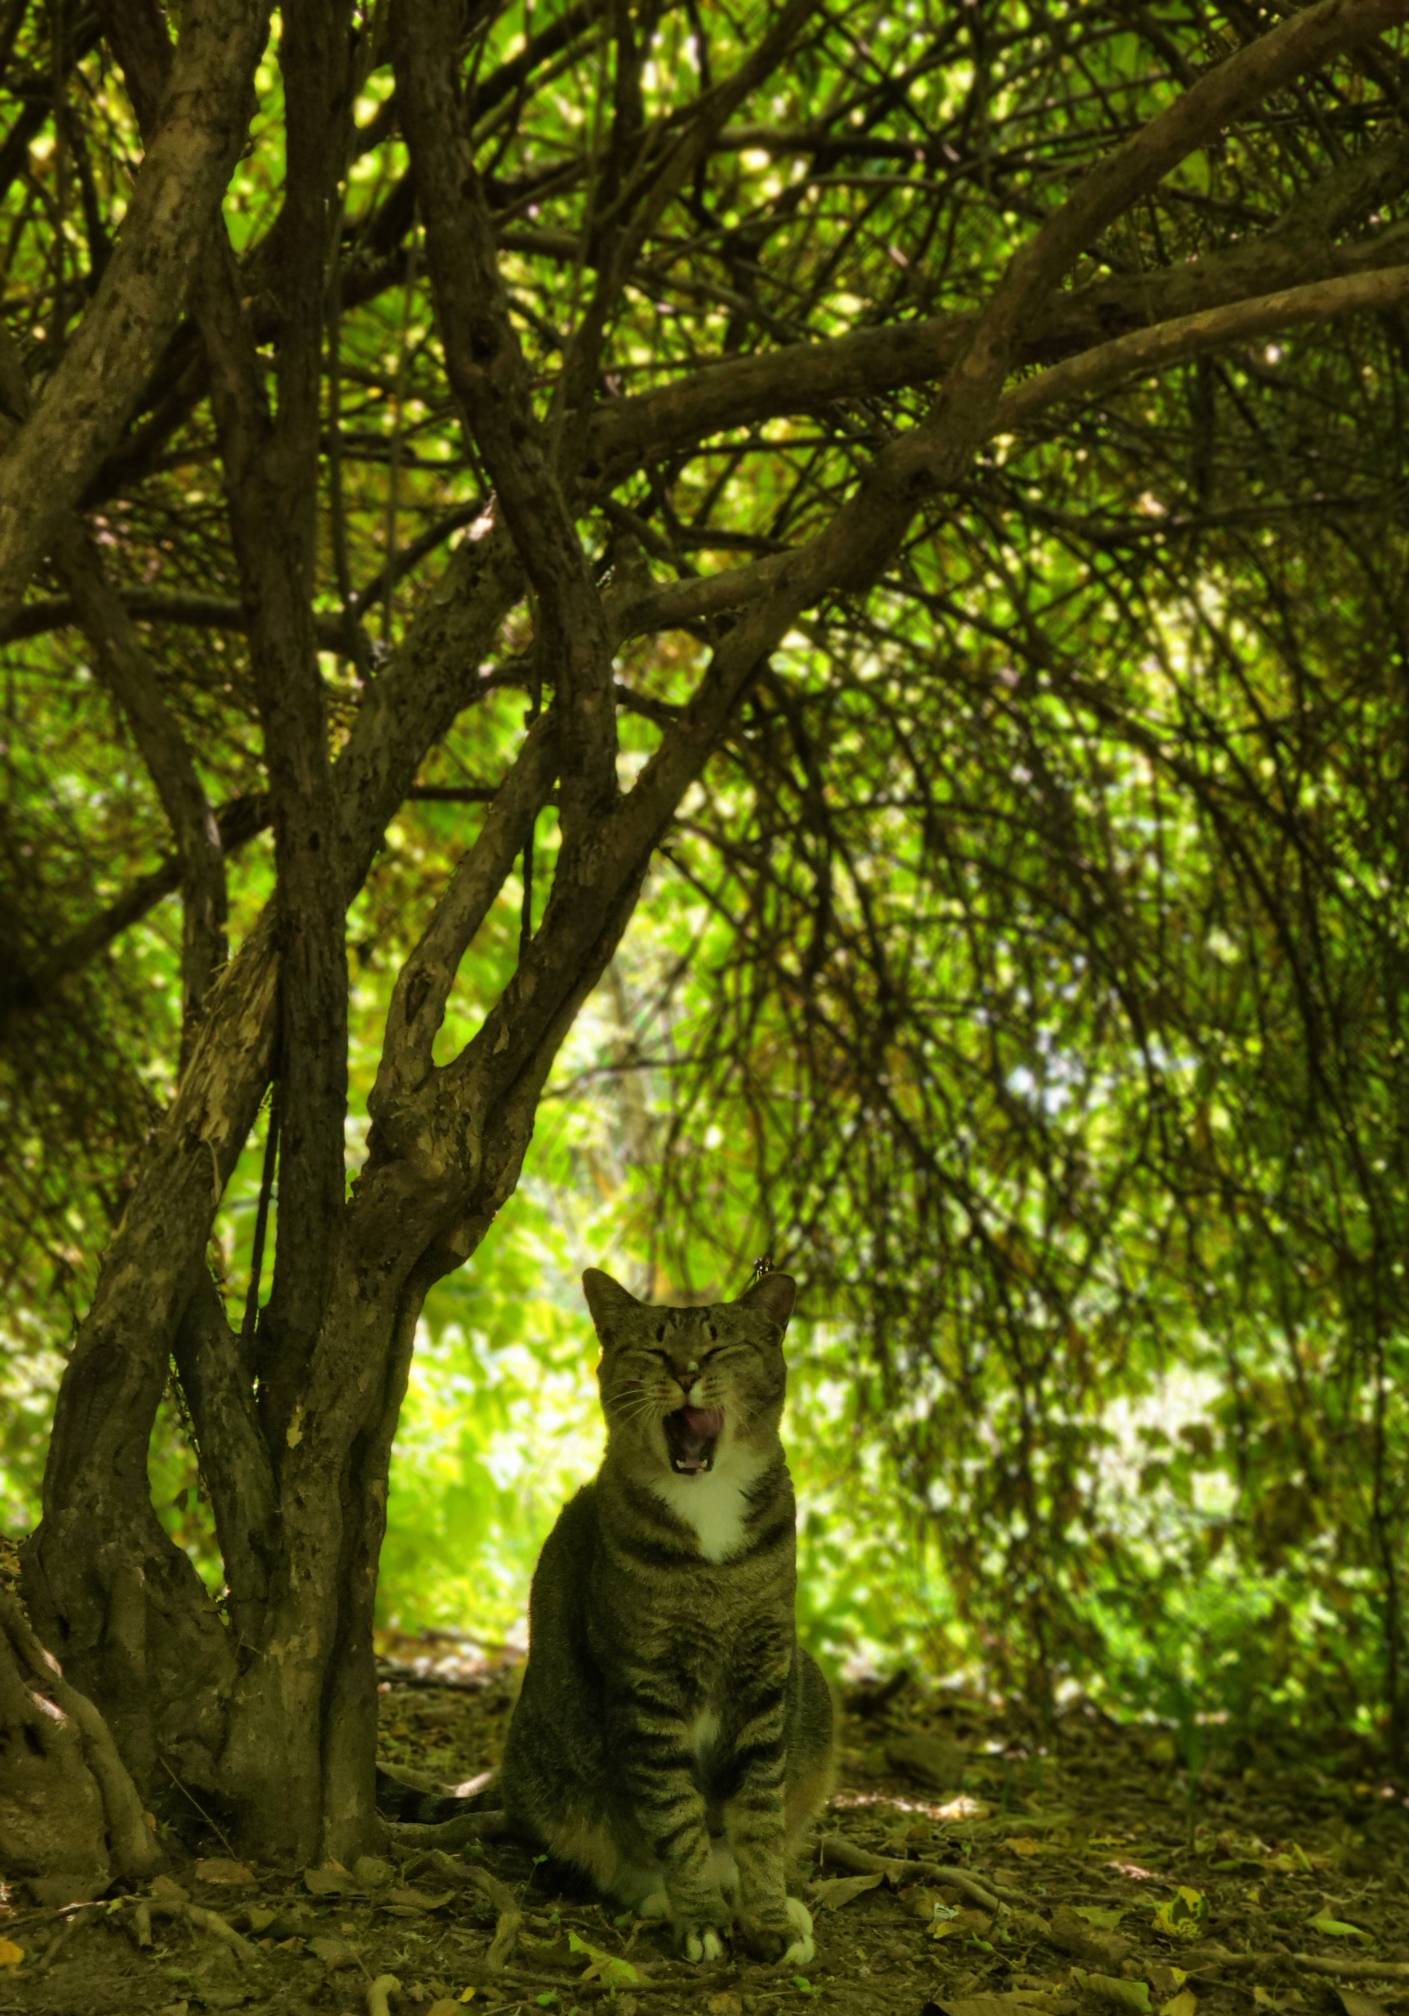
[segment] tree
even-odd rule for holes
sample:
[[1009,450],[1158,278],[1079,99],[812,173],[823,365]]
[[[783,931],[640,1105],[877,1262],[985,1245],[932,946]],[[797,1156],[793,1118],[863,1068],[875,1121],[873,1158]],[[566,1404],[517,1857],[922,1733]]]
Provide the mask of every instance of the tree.
[[[1137,868],[1085,842],[1134,812],[1142,775],[1165,766],[1182,793],[1171,853],[1210,838],[1220,880],[1258,874],[1257,844],[1238,834],[1239,736],[1212,706],[1177,736],[1143,727],[1135,638],[1158,657],[1162,594],[1135,565],[1107,569],[1089,667],[1060,636],[1060,599],[1095,607],[1077,565],[1048,596],[1042,567],[1082,532],[1061,507],[1088,473],[1162,518],[1158,470],[1183,461],[1200,567],[1235,614],[1207,613],[1215,655],[1272,591],[1229,512],[1279,454],[1240,366],[1309,328],[1297,397],[1351,401],[1360,435],[1342,482],[1373,466],[1409,283],[1402,225],[1383,221],[1409,180],[1395,47],[1407,0],[1344,0],[1159,18],[1142,6],[846,11],[798,0],[746,25],[690,8],[567,5],[540,26],[525,8],[324,0],[282,13],[270,55],[261,10],[192,3],[173,49],[158,10],[110,5],[63,23],[12,9],[9,61],[21,110],[5,154],[14,205],[0,552],[9,635],[48,653],[35,717],[59,746],[52,682],[82,661],[144,764],[172,853],[83,920],[53,871],[27,924],[12,885],[10,1034],[63,1027],[70,1109],[84,1048],[124,1025],[121,1001],[73,1014],[96,954],[173,888],[181,894],[181,1012],[171,1093],[121,1179],[122,1203],[61,1389],[24,1590],[34,1628],[101,1711],[136,1784],[154,1789],[162,1763],[267,1855],[354,1854],[374,1839],[372,1609],[396,1417],[426,1289],[468,1262],[519,1178],[552,1062],[662,859],[688,879],[699,825],[757,895],[747,973],[765,978],[728,1054],[761,1095],[809,1073],[869,1121],[830,1180],[913,1187],[921,1253],[965,1248],[963,1281],[1004,1305],[1027,1455],[1053,1348],[1023,1353],[1034,1297],[1070,1310],[1135,1187],[1197,1217],[1190,1168],[1224,1201],[1210,1113],[1164,1160],[1147,1150],[1171,1111],[1176,1018],[1148,1011],[1209,975],[1141,919]],[[993,761],[994,884],[1080,923],[1078,1048],[1110,1042],[1139,1065],[1108,1123],[1143,1139],[1088,1195],[1074,1139],[1036,1193],[940,1178],[936,1007],[896,949],[908,905],[919,926],[976,771],[935,787],[958,712],[973,762]],[[348,910],[374,896],[388,828],[419,790],[482,809],[417,891],[348,1191]],[[1031,1026],[1051,992],[1022,986],[1021,931],[973,899],[993,985],[948,1042],[1042,1159],[1061,1099],[1024,1100],[997,1048],[1006,1012]],[[207,1262],[212,1225],[272,1082],[268,1161],[279,1170],[269,1297],[236,1324]],[[217,1523],[228,1591],[214,1602],[151,1508],[147,1445],[173,1360]],[[837,808],[879,784],[893,813],[895,879],[879,909],[850,865]],[[273,890],[229,950],[231,862],[267,823]],[[1382,1440],[1376,1499],[1390,1665],[1403,1642],[1392,1547],[1403,1518]],[[1043,1535],[1064,1497],[1028,1460],[1022,1602],[1037,1601]],[[1313,1020],[1325,1005],[1275,890],[1259,920]],[[445,1034],[516,871],[521,930],[476,977],[470,1033]],[[1313,1059],[1351,1164],[1364,1157],[1334,1041]],[[1051,761],[1067,709],[1099,724],[1084,784]],[[1356,1276],[1383,1414],[1389,1384],[1387,1283],[1366,1303]],[[750,833],[700,790],[724,760],[749,787]],[[1402,1212],[1399,1163],[1375,1178],[1378,1271]],[[102,1093],[119,1139],[149,1095],[109,1064]],[[1006,584],[984,651],[977,552]],[[1177,892],[1186,922],[1210,892],[1191,871]],[[790,1139],[759,1107],[761,1153]],[[1018,477],[1016,438],[1049,474]],[[470,756],[470,782],[427,779]]]

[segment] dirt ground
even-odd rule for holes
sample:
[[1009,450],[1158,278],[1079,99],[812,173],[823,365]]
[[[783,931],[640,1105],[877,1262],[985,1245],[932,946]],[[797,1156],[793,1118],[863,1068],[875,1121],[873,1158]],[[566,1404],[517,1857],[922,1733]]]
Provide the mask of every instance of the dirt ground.
[[[815,2007],[842,2016],[1050,2016],[1123,2010],[1173,2016],[1256,2010],[1370,2016],[1409,2005],[1409,1787],[1385,1781],[1347,1743],[1252,1749],[1201,1731],[1202,1766],[1191,1775],[1170,1731],[1123,1728],[1082,1707],[1041,1737],[980,1701],[899,1676],[848,1701],[842,1780],[801,1887],[816,1916],[817,1955],[804,1973],[730,1962],[692,1969],[671,1958],[663,1932],[562,1893],[524,1851],[499,1842],[472,1843],[463,1853],[421,1849],[279,1879],[237,1862],[218,1840],[142,1894],[59,1911],[0,1904],[0,2016],[195,2016],[204,2011],[328,2012],[328,2016],[523,2016],[609,2010],[616,2016],[763,2016]],[[494,1763],[513,1691],[508,1665],[443,1641],[399,1645],[383,1686],[383,1752],[391,1764],[459,1781]]]

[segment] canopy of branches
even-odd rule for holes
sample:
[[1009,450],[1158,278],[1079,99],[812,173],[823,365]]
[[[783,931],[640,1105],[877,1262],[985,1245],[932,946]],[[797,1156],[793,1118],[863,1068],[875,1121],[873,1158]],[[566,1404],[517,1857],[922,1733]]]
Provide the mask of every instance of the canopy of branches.
[[[1006,383],[963,467],[914,483],[894,541],[852,572],[835,552],[754,673],[664,833],[621,948],[558,1061],[520,1193],[472,1271],[431,1299],[432,1362],[470,1467],[509,1417],[489,1347],[565,1338],[572,1268],[611,1256],[663,1294],[737,1289],[764,1248],[803,1279],[809,1477],[879,1476],[940,1578],[944,1646],[1039,1687],[1102,1679],[1156,1704],[1403,1718],[1409,1467],[1405,1042],[1409,557],[1404,521],[1409,149],[1399,9],[1247,95],[1146,174],[1141,129],[1328,7],[1076,0],[528,6],[454,7],[457,94],[533,414],[558,454],[569,518],[615,631],[616,775],[629,786],[694,704],[710,661],[905,446],[936,426],[935,391],[1037,234],[1105,173],[1129,183],[1016,318]],[[186,316],[65,495],[73,523],[5,617],[0,815],[6,1345],[13,1406],[0,1430],[13,1513],[37,1479],[48,1364],[88,1298],[135,1150],[176,1087],[193,996],[194,821],[219,828],[212,933],[237,946],[275,886],[259,676],[235,548],[213,344]],[[477,427],[435,248],[423,235],[385,9],[360,10],[310,388],[318,424],[315,631],[333,758],[414,685],[406,645],[497,525],[495,447]],[[15,425],[66,367],[111,262],[142,155],[142,9],[6,9],[5,404]],[[559,677],[537,645],[521,582],[405,790],[348,917],[352,1174],[395,977]],[[257,370],[288,400],[286,240],[301,244],[277,18],[223,212]],[[459,967],[434,1054],[464,1050],[542,915],[561,840],[554,796]],[[261,1150],[250,1140],[215,1229],[232,1306],[246,1295]],[[830,1570],[836,1636],[882,1628],[906,1569],[887,1539],[849,1599]],[[161,769],[174,745],[198,787],[194,813]],[[181,1475],[174,1415],[158,1458]]]

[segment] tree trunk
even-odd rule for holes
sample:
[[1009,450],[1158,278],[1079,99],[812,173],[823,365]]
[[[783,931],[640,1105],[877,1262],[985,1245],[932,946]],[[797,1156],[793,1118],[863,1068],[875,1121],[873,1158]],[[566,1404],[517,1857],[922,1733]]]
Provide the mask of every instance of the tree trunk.
[[22,1879],[41,1903],[61,1904],[98,1896],[115,1877],[142,1879],[160,1866],[163,1857],[108,1727],[92,1702],[64,1679],[11,1594],[0,1591],[0,1867],[9,1877]]
[[276,1442],[260,1435],[249,1367],[208,1283],[193,1298],[176,1352],[230,1580],[223,1616],[182,1553],[166,1537],[151,1511],[144,1453],[158,1394],[150,1378],[120,1389],[127,1431],[118,1434],[115,1409],[105,1423],[122,1460],[93,1473],[70,1464],[57,1444],[51,1474],[64,1492],[81,1475],[83,1492],[55,1505],[21,1555],[31,1610],[71,1671],[103,1701],[117,1743],[146,1802],[173,1818],[190,1816],[189,1793],[213,1808],[247,1853],[281,1863],[351,1858],[381,1843],[374,1803],[376,1693],[371,1643],[377,1567],[385,1526],[390,1455],[424,1294],[433,1279],[470,1256],[518,1179],[542,1072],[497,1125],[477,1132],[496,1144],[472,1203],[445,1172],[436,1181],[400,1157],[371,1163],[346,1208],[331,1260],[331,1286],[297,1398]]

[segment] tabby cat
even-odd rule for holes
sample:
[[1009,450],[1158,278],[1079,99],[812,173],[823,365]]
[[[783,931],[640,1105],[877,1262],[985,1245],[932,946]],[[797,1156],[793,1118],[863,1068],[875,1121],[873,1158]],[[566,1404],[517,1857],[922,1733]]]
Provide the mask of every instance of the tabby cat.
[[781,1342],[796,1292],[788,1276],[768,1273],[735,1302],[700,1308],[648,1307],[595,1268],[583,1280],[602,1350],[598,1376],[609,1441],[599,1474],[565,1507],[544,1546],[532,1581],[529,1658],[509,1731],[497,1792],[514,1827],[557,1858],[583,1869],[611,1900],[670,1922],[677,1951],[691,1961],[718,1959],[730,1934],[755,1957],[804,1965],[813,1955],[810,1913],[785,1887],[789,1857],[830,1791],[834,1748],[832,1699],[820,1668],[795,1638],[795,1501],[778,1433],[786,1376]]

